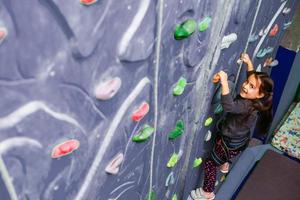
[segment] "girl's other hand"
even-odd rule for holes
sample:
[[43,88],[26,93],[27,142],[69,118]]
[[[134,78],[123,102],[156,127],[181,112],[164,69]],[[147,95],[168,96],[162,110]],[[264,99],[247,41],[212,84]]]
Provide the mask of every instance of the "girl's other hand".
[[241,60],[247,64],[252,62],[251,61],[251,60],[248,54],[247,53],[243,53],[241,56]]
[[221,83],[227,82],[228,78],[227,73],[221,70],[218,74],[219,78],[220,76]]

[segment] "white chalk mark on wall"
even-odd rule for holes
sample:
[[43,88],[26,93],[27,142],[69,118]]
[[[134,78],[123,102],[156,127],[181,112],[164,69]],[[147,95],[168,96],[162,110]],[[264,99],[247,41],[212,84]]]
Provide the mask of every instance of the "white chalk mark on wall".
[[62,113],[56,112],[50,109],[44,102],[40,101],[32,101],[28,103],[17,109],[17,110],[5,117],[0,118],[0,130],[10,128],[14,126],[24,119],[24,118],[33,113],[37,112],[38,110],[42,110],[58,120],[65,121],[69,123],[74,125],[82,130],[84,130],[83,129],[76,120],[71,117],[67,115]]
[[1,153],[0,156],[0,171],[2,179],[6,187],[8,192],[11,199],[12,200],[16,200],[18,199],[17,196],[16,192],[14,187],[10,176],[9,175],[8,171],[2,158]]
[[150,83],[150,80],[146,77],[144,77],[138,84],[126,99],[117,112],[110,125],[101,145],[91,166],[89,170],[88,169],[88,173],[84,179],[83,183],[76,197],[75,196],[75,200],[82,200],[88,188],[98,169],[100,163],[111,141],[116,130],[126,111],[131,104],[139,94],[146,85]]
[[27,148],[27,147],[31,146],[33,147],[42,148],[42,144],[36,140],[32,139],[28,137],[12,137],[7,139],[6,139],[0,142],[0,153],[1,155],[8,151],[9,149],[17,147],[22,147],[22,146]]
[[[264,30],[268,33],[276,19],[282,11],[287,2],[286,0],[285,2],[283,2],[271,20],[268,25],[266,29]],[[255,57],[261,46],[265,38],[268,34],[264,34],[261,38],[255,49],[253,54],[253,58]]]
[[110,7],[112,1],[107,1],[107,4],[104,11],[101,16],[101,17],[98,21],[94,28],[93,27],[92,35],[96,35],[94,34],[98,33],[98,30],[104,19]]
[[124,186],[129,185],[127,184],[132,184],[135,182],[133,181],[129,181],[127,182],[126,182],[120,185],[113,190],[110,194],[112,194],[116,191]]
[[134,18],[132,22],[127,30],[123,36],[119,45],[118,54],[120,56],[124,54],[130,41],[140,25],[145,16],[148,9],[151,1],[149,0],[142,0],[140,3],[139,9]]

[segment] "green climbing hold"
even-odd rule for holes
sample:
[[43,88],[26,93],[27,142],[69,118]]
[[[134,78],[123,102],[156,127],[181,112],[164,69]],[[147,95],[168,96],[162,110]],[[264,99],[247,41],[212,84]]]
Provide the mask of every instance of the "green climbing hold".
[[257,58],[262,58],[266,55],[272,53],[274,49],[273,47],[266,47],[268,48],[260,49],[256,55]]
[[177,40],[185,39],[186,38],[193,34],[195,32],[196,28],[197,25],[195,20],[191,19],[189,19],[178,25],[176,25],[174,34],[174,38]]
[[199,24],[199,31],[202,32],[206,30],[209,26],[211,22],[211,18],[209,17],[205,17]]
[[213,119],[214,118],[210,117],[205,120],[205,124],[203,125],[208,126],[213,122]]
[[202,162],[202,158],[200,157],[198,158],[196,158],[193,163],[193,168],[199,167],[200,166]]
[[170,168],[174,167],[178,161],[179,159],[179,155],[175,153],[173,153],[167,164],[167,167]]
[[172,198],[172,200],[177,200],[177,195],[175,193]]
[[174,129],[170,131],[169,135],[169,139],[174,139],[183,134],[184,130],[184,124],[182,120],[178,120],[176,123],[176,127]]
[[145,199],[146,200],[154,200],[154,192],[152,190],[150,194],[150,198],[148,198],[149,196],[147,195]]
[[214,110],[214,114],[216,114],[217,115],[222,113],[223,112],[223,108],[221,104],[218,104]]
[[184,90],[187,83],[186,79],[184,77],[180,77],[180,78],[177,83],[173,90],[173,94],[174,96],[178,96],[182,94]]
[[139,133],[138,135],[133,136],[132,141],[137,142],[141,142],[145,141],[151,136],[154,131],[154,128],[150,126],[147,124],[145,124],[143,128]]

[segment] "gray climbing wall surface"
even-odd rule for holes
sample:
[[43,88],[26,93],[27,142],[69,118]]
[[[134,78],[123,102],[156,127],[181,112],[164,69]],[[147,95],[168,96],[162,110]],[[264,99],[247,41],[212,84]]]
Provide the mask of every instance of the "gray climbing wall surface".
[[[214,123],[204,127],[204,121],[210,116],[215,120],[219,117],[214,114],[210,103],[217,87],[211,81],[212,75],[220,69],[226,70],[233,82],[245,77],[242,69],[240,79],[237,76],[239,66],[235,63],[246,47],[250,55],[260,54],[263,58],[254,58],[255,65],[263,64],[265,57],[275,56],[277,44],[284,33],[284,25],[292,19],[297,1],[261,0],[212,1],[206,0],[133,0],[113,1],[99,0],[90,5],[82,5],[79,0],[29,0],[25,1],[9,0],[2,0],[0,4],[0,85],[1,98],[0,103],[0,187],[1,199],[33,199],[100,200],[115,199],[134,200],[145,199],[152,191],[155,199],[171,199],[174,193],[180,199],[186,199],[190,190],[199,185],[203,166],[193,168],[194,158],[206,157],[212,143],[206,135],[209,129],[214,133]],[[196,31],[187,38],[180,40],[174,40],[174,27],[188,19],[194,19],[197,24]],[[200,33],[198,24],[206,17],[211,17],[211,22],[208,28]],[[278,33],[272,37],[268,35],[276,23],[279,27]],[[179,162],[166,165],[174,152]],[[169,132],[174,129],[174,134],[183,134],[172,140],[168,139]],[[176,82],[183,76],[187,81],[186,85]],[[173,95],[173,89],[177,85],[177,95]],[[248,44],[248,38],[254,39],[258,39]]]

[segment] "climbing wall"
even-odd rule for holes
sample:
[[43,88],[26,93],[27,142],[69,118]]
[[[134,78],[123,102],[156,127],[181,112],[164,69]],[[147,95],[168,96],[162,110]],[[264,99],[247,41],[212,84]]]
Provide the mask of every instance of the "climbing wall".
[[[297,1],[261,0],[212,1],[206,0],[130,0],[116,1],[100,0],[96,1],[86,0],[29,0],[25,1],[9,0],[2,0],[0,4],[0,115],[0,192],[1,200],[11,199],[32,200],[38,199],[95,200],[120,199],[124,200],[157,199],[186,199],[191,189],[200,185],[203,167],[200,158],[205,158],[210,150],[215,130],[215,123],[220,116],[218,85],[210,82],[214,73],[222,69],[228,73],[232,87],[239,86],[244,76],[244,69],[236,63],[241,53],[245,50],[251,55],[256,66],[263,65],[267,57],[274,57],[278,43],[293,16]],[[268,71],[271,67],[261,67],[263,71]]]

